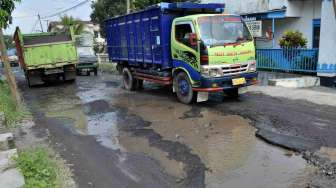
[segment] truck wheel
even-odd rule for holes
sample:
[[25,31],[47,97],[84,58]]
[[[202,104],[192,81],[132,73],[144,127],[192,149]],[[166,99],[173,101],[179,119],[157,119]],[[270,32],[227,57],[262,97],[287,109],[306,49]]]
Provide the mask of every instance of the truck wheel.
[[26,80],[29,88],[31,88],[32,87],[30,79],[28,75],[26,75]]
[[97,76],[98,75],[98,71],[97,68],[94,68],[94,75]]
[[137,82],[133,75],[132,74],[129,68],[128,67],[124,67],[122,72],[123,78],[123,85],[126,90],[133,91],[136,89]]
[[136,89],[139,90],[143,89],[143,80],[137,79],[136,84]]
[[224,92],[228,97],[233,98],[239,98],[239,89],[237,88],[230,88],[232,89],[228,89],[224,90]]
[[197,92],[193,91],[192,89],[192,85],[188,77],[185,72],[180,72],[174,78],[174,87],[179,101],[185,104],[189,104],[196,101],[197,96]]

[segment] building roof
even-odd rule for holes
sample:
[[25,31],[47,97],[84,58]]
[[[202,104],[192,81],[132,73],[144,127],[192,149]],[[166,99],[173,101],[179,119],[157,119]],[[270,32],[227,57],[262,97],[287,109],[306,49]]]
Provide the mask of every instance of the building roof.
[[247,13],[240,14],[244,17],[255,17],[257,19],[262,19],[260,20],[269,19],[278,19],[285,18],[286,16],[286,7],[279,9],[271,10],[263,12]]

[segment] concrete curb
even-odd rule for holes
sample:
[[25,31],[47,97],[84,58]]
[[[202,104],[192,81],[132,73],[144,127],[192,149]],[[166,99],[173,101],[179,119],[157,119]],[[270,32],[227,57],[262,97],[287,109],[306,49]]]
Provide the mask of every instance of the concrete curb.
[[5,134],[0,134],[0,151],[9,150],[14,144],[14,138],[12,133],[3,133]]
[[278,86],[292,88],[300,88],[311,87],[315,87],[320,86],[320,79],[319,77],[307,76],[303,76],[305,77],[291,78],[272,79],[269,79],[268,84],[268,85],[273,86]]
[[0,187],[9,188],[21,188],[25,186],[24,178],[20,171],[16,166],[15,161],[13,160],[13,156],[14,157],[18,156],[17,149],[10,149],[14,147],[14,137],[12,133],[6,133],[4,134],[0,134]]

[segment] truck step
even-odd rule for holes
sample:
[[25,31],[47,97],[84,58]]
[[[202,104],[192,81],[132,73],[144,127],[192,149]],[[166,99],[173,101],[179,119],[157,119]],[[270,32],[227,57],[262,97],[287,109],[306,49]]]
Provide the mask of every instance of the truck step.
[[172,83],[172,77],[168,76],[164,77],[160,76],[155,76],[150,74],[146,74],[138,72],[135,72],[135,78],[143,80],[152,82],[157,83],[163,85],[171,85]]
[[139,69],[134,70],[137,72],[135,73],[140,73],[150,75],[164,77],[169,77],[171,76],[171,72],[169,71],[163,71],[149,70]]

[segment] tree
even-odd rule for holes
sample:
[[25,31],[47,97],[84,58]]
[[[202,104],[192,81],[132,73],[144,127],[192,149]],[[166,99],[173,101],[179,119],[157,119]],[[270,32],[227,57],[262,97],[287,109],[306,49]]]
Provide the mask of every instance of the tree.
[[105,37],[105,29],[104,20],[119,15],[125,14],[126,12],[126,0],[119,1],[113,0],[96,0],[91,6],[93,10],[92,14],[91,15],[91,20],[95,23],[99,23],[101,28],[100,31],[103,37],[104,35]]
[[2,62],[4,63],[5,67],[5,73],[7,80],[8,83],[10,87],[11,93],[13,97],[15,100],[17,107],[20,106],[21,102],[21,98],[19,94],[17,89],[16,80],[12,72],[10,65],[8,61],[7,50],[3,34],[3,29],[8,27],[7,26],[11,23],[12,19],[11,15],[13,11],[15,8],[15,4],[16,2],[20,2],[20,0],[0,0],[0,47]]
[[1,0],[0,3],[0,26],[1,28],[5,28],[11,23],[12,19],[11,13],[12,13],[15,8],[15,2],[19,2],[22,0]]
[[13,42],[13,37],[9,35],[5,35],[4,38],[5,44],[8,50],[9,49],[16,47],[15,46]]
[[83,32],[85,24],[80,20],[78,19],[76,19],[71,16],[63,15],[65,16],[60,17],[61,23],[63,26],[64,27],[58,30],[56,28],[56,32],[60,32],[61,30],[68,29],[73,26],[74,32],[75,35],[79,35]]

